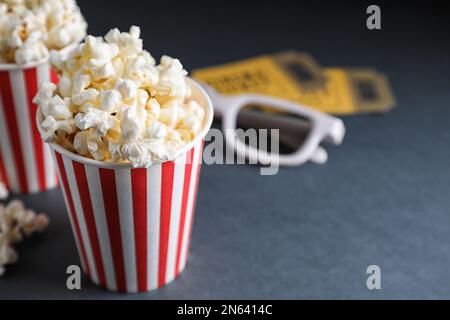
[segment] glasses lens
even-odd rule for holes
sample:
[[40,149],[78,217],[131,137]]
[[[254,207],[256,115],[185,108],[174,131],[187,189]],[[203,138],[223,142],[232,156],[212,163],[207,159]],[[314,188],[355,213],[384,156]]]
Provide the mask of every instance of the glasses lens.
[[[311,120],[305,117],[302,117],[297,114],[283,112],[267,107],[251,105],[242,107],[238,114],[236,129],[238,127],[237,138],[246,144],[258,149],[270,152],[274,148],[274,143],[278,143],[278,152],[281,154],[291,154],[301,148],[311,130],[312,126]],[[256,139],[254,136],[256,132]]]

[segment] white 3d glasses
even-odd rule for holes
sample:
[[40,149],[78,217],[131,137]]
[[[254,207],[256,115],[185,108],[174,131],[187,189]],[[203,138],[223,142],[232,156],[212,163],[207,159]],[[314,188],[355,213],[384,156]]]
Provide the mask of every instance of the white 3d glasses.
[[[232,95],[228,96],[219,94],[211,87],[203,83],[200,83],[212,100],[216,116],[222,118],[226,144],[235,150],[237,154],[252,161],[266,164],[275,162],[284,166],[298,166],[310,161],[317,163],[326,163],[328,156],[326,150],[319,144],[324,141],[337,145],[341,143],[345,134],[345,128],[342,120],[297,103],[272,97],[253,94]],[[289,154],[275,154],[248,145],[235,137],[234,133],[237,129],[238,115],[240,121],[256,127],[273,128],[284,128],[283,132],[295,132],[301,126],[308,125],[308,132],[304,140],[295,152]],[[290,119],[279,114],[257,113],[249,111],[243,108],[250,105],[266,106],[272,109],[298,116],[307,120],[307,122]],[[295,141],[295,136],[280,133],[280,140],[286,142]]]

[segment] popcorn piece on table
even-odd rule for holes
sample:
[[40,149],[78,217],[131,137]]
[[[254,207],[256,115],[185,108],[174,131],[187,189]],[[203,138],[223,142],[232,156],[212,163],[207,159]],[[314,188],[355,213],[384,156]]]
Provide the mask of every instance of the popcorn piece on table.
[[22,240],[24,235],[29,236],[36,232],[41,232],[46,228],[49,223],[48,217],[44,214],[37,214],[33,211],[25,208],[22,202],[17,200],[13,200],[6,206],[0,204],[0,276],[4,273],[5,269],[4,268],[5,265],[14,263],[18,260],[18,256],[12,245]]

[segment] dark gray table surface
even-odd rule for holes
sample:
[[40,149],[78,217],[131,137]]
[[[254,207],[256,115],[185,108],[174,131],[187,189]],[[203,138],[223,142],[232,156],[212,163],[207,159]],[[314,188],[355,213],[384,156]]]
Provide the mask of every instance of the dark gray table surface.
[[[308,164],[299,168],[283,169],[275,176],[260,176],[257,167],[239,165],[203,166],[189,264],[181,277],[166,287],[152,293],[127,295],[108,292],[83,279],[81,291],[67,291],[65,270],[68,265],[79,263],[60,189],[41,194],[20,197],[30,208],[50,214],[51,224],[45,233],[19,245],[20,259],[0,280],[0,298],[55,299],[126,299],[337,298],[450,298],[450,156],[449,23],[436,4],[423,4],[424,8],[382,4],[382,31],[370,31],[365,28],[365,4],[351,4],[347,2],[242,3],[204,4],[147,4],[138,1],[78,1],[90,26],[90,33],[102,35],[111,27],[126,29],[133,23],[142,27],[145,47],[156,57],[166,53],[179,57],[189,70],[279,50],[293,48],[311,53],[324,66],[371,66],[388,75],[398,102],[396,109],[384,116],[353,116],[343,118],[348,132],[342,147],[329,147],[329,162],[323,166]],[[366,289],[366,266],[378,264],[382,271],[382,290]]]

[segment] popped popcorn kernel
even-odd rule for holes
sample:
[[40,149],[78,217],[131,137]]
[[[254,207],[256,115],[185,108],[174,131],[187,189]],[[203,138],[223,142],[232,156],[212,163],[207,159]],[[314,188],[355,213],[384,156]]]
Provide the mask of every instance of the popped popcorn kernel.
[[13,246],[15,244],[23,240],[24,235],[28,237],[37,232],[41,232],[48,226],[49,222],[47,215],[43,214],[37,214],[32,210],[25,208],[24,203],[18,200],[13,200],[7,205],[0,204],[0,276],[4,274],[6,265],[16,263],[18,260],[18,255]]

